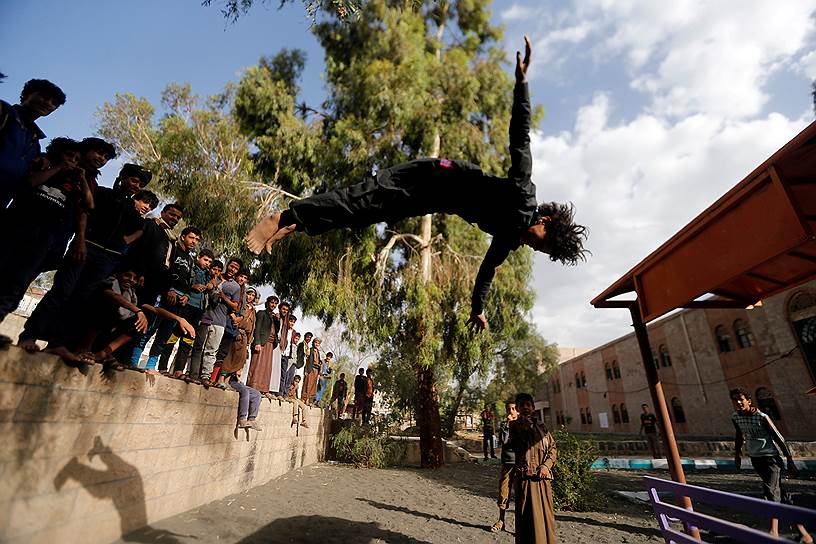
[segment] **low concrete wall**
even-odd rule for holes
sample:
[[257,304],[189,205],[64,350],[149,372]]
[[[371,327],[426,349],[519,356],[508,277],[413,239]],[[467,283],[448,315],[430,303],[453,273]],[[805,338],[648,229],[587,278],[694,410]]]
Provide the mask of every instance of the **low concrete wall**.
[[306,415],[310,428],[290,427],[292,404],[263,401],[259,419],[263,432],[234,435],[238,396],[236,392],[185,384],[181,381],[129,371],[115,373],[110,379],[100,375],[98,365],[86,376],[49,355],[29,355],[14,346],[0,355],[0,543],[109,542],[132,530],[220,498],[260,485],[293,469],[324,459],[330,421],[323,411],[312,409]]

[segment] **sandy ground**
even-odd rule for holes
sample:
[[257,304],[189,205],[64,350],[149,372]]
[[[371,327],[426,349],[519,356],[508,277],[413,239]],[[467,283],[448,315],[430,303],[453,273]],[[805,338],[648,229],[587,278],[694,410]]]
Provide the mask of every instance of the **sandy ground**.
[[[495,505],[497,466],[465,462],[433,471],[411,469],[367,470],[332,464],[318,464],[294,472],[242,494],[234,495],[162,521],[119,542],[206,543],[387,543],[514,542],[512,503],[508,516],[508,532],[493,534],[488,531],[497,513]],[[662,541],[649,506],[632,503],[615,495],[612,490],[644,490],[640,477],[646,472],[609,470],[598,473],[598,502],[592,513],[558,512],[557,533],[560,543],[637,543]],[[758,481],[752,474],[720,473],[690,473],[689,482],[732,491],[751,491],[757,488]],[[788,487],[813,507],[816,482],[797,480]],[[654,473],[659,477],[667,477],[665,473]]]

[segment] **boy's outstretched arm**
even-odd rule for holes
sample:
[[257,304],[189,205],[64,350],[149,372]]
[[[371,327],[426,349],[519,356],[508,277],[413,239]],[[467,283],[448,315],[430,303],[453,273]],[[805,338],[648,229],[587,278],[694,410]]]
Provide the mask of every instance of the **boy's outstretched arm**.
[[487,328],[487,322],[484,312],[484,303],[488,293],[497,268],[502,263],[507,259],[512,247],[494,238],[486,254],[477,274],[474,285],[472,296],[471,309],[471,313],[468,324],[471,329],[478,332]]
[[525,35],[525,53],[523,59],[520,51],[516,53],[515,85],[513,93],[513,102],[509,132],[509,148],[511,160],[511,166],[508,175],[509,179],[528,181],[532,173],[532,158],[530,148],[531,107],[527,82],[527,71],[530,65],[531,45],[529,38]]

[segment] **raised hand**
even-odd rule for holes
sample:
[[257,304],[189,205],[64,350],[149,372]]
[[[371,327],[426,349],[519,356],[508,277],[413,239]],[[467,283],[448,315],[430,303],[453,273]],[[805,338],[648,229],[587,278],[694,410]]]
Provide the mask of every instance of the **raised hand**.
[[522,59],[521,52],[517,51],[516,56],[516,65],[515,74],[517,82],[522,83],[527,81],[527,71],[530,65],[531,49],[531,43],[528,37],[525,34],[524,38],[525,44],[525,52],[523,60]]
[[478,333],[486,329],[487,329],[487,321],[485,316],[482,312],[482,314],[472,314],[468,320],[467,325],[470,330]]

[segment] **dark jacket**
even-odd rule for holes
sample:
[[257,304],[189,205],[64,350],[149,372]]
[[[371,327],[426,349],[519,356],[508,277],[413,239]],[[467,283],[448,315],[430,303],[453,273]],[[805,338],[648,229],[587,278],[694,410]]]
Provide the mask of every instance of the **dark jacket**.
[[362,375],[359,374],[355,376],[354,387],[355,396],[365,397],[366,393],[367,385],[367,378],[364,374]]
[[194,270],[196,266],[195,261],[191,253],[184,249],[176,242],[171,251],[169,272],[170,288],[177,293],[181,295],[189,295],[191,291],[191,286],[193,278]]
[[338,379],[334,385],[334,387],[331,399],[333,400],[340,399],[345,399],[347,392],[348,386],[345,379]]
[[119,253],[125,249],[124,237],[133,234],[142,228],[144,221],[136,210],[132,199],[122,190],[118,188],[97,187],[94,192],[94,209],[89,213],[86,234],[86,240],[104,248]]
[[296,361],[295,368],[299,369],[305,367],[306,349],[306,345],[305,341],[298,344],[296,355]]
[[252,342],[253,345],[265,345],[271,336],[273,343],[276,343],[279,318],[265,309],[256,313],[256,319]]

